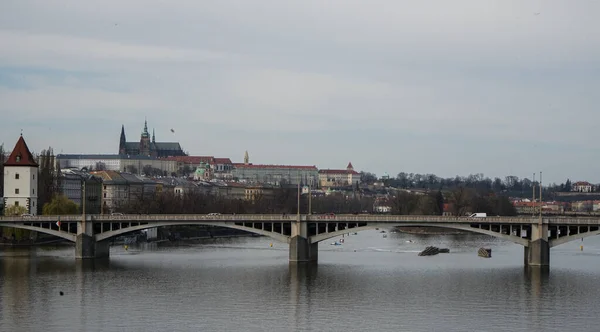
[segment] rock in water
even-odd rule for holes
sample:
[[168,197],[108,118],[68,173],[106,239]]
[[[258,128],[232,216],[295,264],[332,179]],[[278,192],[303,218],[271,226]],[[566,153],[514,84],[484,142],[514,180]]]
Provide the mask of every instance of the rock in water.
[[478,256],[485,258],[491,258],[491,254],[492,250],[489,248],[480,248],[478,251]]
[[426,248],[426,249],[419,253],[418,256],[428,256],[437,255],[439,252],[439,248],[431,246],[427,247]]

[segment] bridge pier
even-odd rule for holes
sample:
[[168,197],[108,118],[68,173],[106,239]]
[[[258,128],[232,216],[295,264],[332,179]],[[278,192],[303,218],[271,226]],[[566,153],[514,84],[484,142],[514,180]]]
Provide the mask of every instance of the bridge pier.
[[109,240],[97,241],[93,232],[93,225],[89,217],[77,223],[77,233],[75,247],[75,255],[76,259],[84,259],[109,258]]
[[318,261],[318,243],[310,243],[309,239],[299,236],[294,237],[290,238],[289,249],[289,262],[314,262]]
[[550,257],[550,247],[548,239],[548,224],[533,224],[531,231],[531,239],[529,242],[529,246],[524,249],[525,266],[536,267],[549,267]]
[[299,216],[297,221],[292,223],[290,240],[289,241],[289,262],[314,262],[318,261],[318,243],[311,243],[310,238],[308,235],[308,225],[306,219],[302,220],[303,219]]
[[525,262],[527,266],[538,267],[548,267],[550,259],[550,249],[549,242],[543,239],[539,239],[534,241],[530,241],[529,247],[525,247],[524,251],[525,257]]

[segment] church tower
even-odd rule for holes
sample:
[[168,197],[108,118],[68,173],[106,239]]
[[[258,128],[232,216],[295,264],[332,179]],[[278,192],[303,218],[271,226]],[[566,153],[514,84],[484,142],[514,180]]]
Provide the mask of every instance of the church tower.
[[151,155],[150,154],[150,143],[151,143],[150,139],[150,135],[148,131],[147,122],[145,119],[144,128],[142,132],[140,140],[139,150],[140,155],[147,156]]
[[248,151],[245,151],[244,158],[244,163],[245,165],[249,165],[249,158]]
[[37,214],[38,176],[38,170],[39,166],[30,151],[25,141],[21,135],[14,148],[4,165],[4,204],[5,208],[12,206],[21,206],[25,208],[28,213],[33,215]]
[[125,155],[127,154],[126,147],[126,138],[124,129],[124,125],[122,125],[122,128],[120,136],[119,150],[119,154],[121,155]]

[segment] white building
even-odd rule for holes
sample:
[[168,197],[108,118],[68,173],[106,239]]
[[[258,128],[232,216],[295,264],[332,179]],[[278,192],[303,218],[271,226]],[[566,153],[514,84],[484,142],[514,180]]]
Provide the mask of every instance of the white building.
[[350,161],[345,170],[343,169],[323,169],[319,170],[319,182],[322,187],[349,186],[358,184],[360,181],[360,174],[354,170],[354,169]]
[[316,186],[318,182],[318,170],[316,166],[275,165],[253,164],[234,164],[233,169],[231,173],[234,178],[241,182],[252,183],[259,183],[275,185],[279,185],[283,184],[294,185],[301,184],[305,185]]
[[573,184],[572,187],[571,191],[574,192],[579,192],[588,193],[593,191],[593,185],[590,183],[586,181],[580,181]]
[[38,175],[38,169],[39,167],[22,136],[21,136],[17,142],[12,152],[4,164],[4,205],[6,209],[12,206],[21,206],[25,207],[28,214],[37,215]]

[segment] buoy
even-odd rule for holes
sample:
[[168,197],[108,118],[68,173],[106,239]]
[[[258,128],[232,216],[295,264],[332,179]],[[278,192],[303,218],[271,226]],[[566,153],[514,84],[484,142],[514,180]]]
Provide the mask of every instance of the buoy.
[[583,245],[581,245],[580,248],[581,251],[583,251]]
[[127,252],[128,249],[128,245],[125,245],[124,248]]
[[270,243],[270,247],[273,247],[273,243]]

